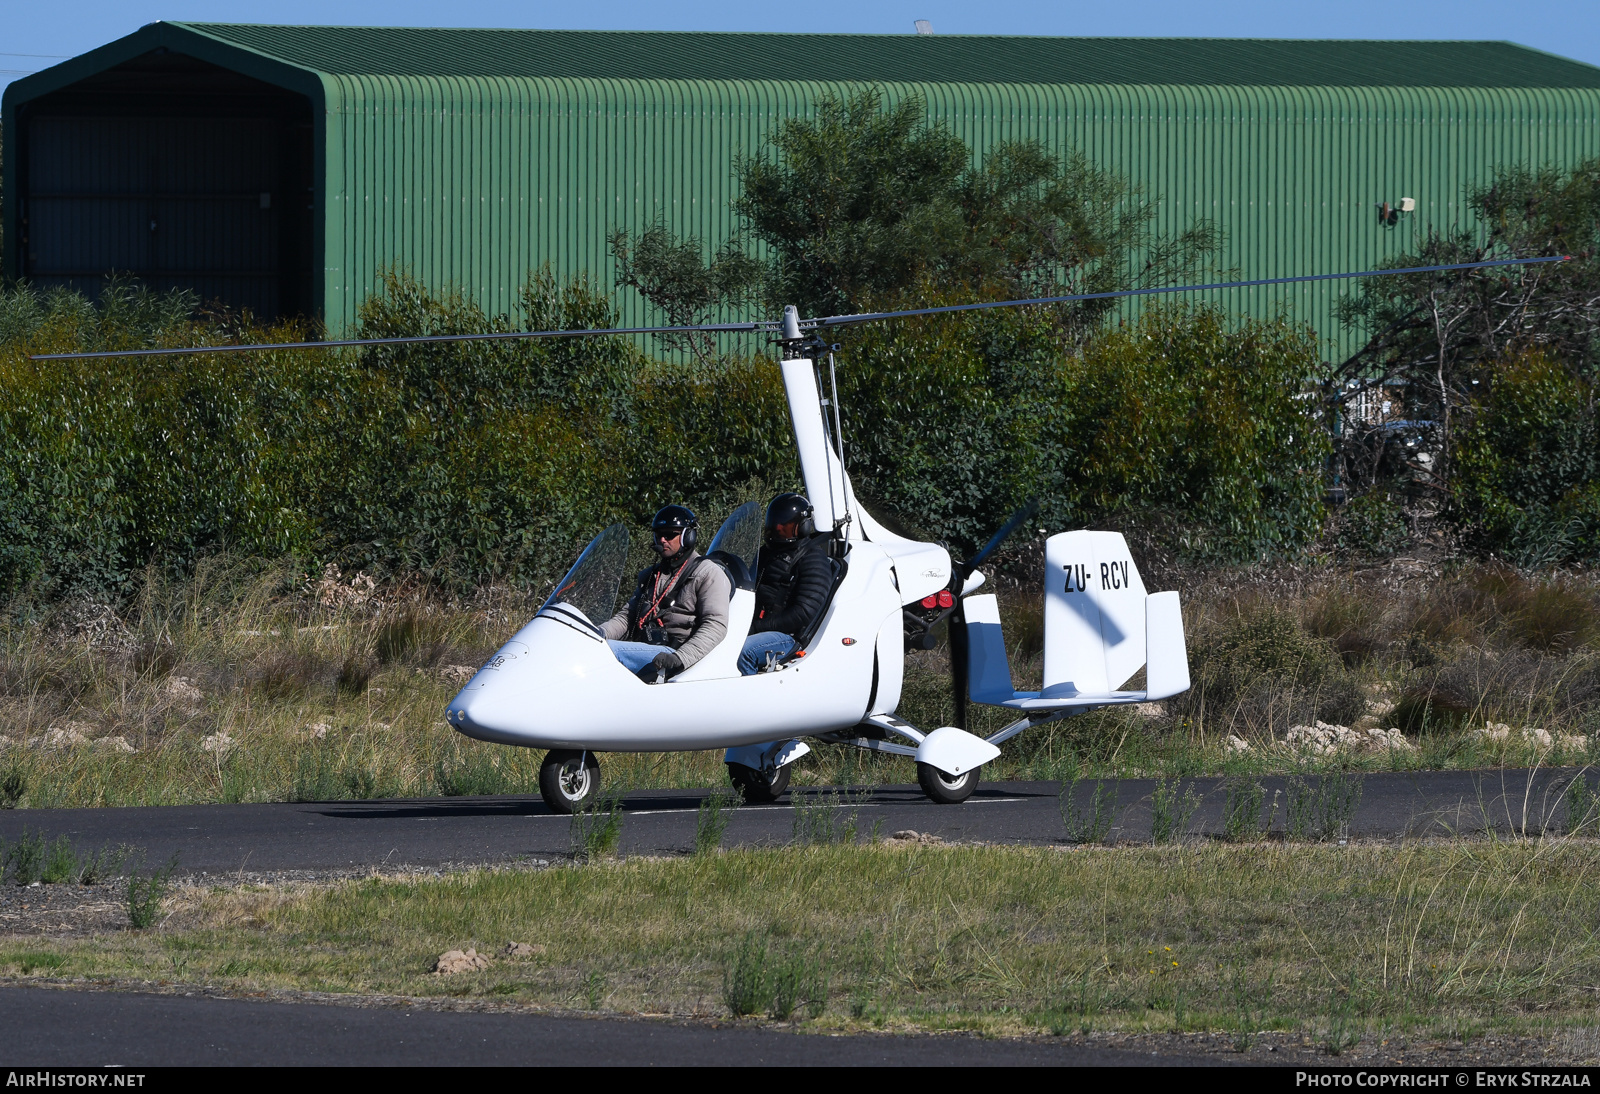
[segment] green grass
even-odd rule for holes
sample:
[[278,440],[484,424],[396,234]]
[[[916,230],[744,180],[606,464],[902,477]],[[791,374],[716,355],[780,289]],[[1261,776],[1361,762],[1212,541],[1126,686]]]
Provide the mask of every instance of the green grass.
[[[1300,1030],[1331,1043],[1395,1033],[1537,1032],[1591,1019],[1600,952],[1592,927],[1600,913],[1600,845],[1586,839],[1536,842],[1327,846],[1264,844],[1078,850],[830,844],[663,859],[617,860],[537,871],[483,870],[426,880],[377,878],[325,886],[188,890],[168,902],[169,917],[157,931],[112,933],[86,941],[0,941],[0,973],[217,986],[233,991],[302,990],[507,999],[544,1006],[695,1015],[788,1010],[824,1027],[961,1028],[1000,1032],[1092,1030]],[[427,972],[439,952],[469,945],[494,954],[509,940],[545,946],[531,961],[497,958],[481,972],[439,978]]]
[[[471,742],[450,730],[441,716],[458,687],[537,607],[533,594],[486,589],[468,603],[335,581],[297,585],[288,571],[219,561],[178,584],[152,581],[121,614],[82,605],[35,617],[16,609],[0,630],[0,807],[28,808],[536,793],[541,752]],[[1600,615],[1586,585],[1530,580],[1494,571],[1444,578],[1405,599],[1377,587],[1365,598],[1317,584],[1276,597],[1201,588],[1186,601],[1194,690],[1155,709],[1112,708],[1031,730],[1008,742],[984,779],[1233,776],[1595,763],[1600,758]],[[717,786],[725,783],[720,752],[603,756],[606,785],[615,789]],[[910,760],[821,745],[796,765],[795,785],[855,786],[915,781]],[[1314,754],[1281,746],[1289,725],[1324,717],[1359,727],[1406,726],[1411,749]],[[951,722],[946,652],[940,649],[910,655],[899,714],[929,728]],[[1039,605],[1008,596],[1004,609],[1018,686],[1037,686],[1041,670]],[[974,706],[971,727],[987,734],[1009,721],[1009,712]],[[1549,730],[1555,747],[1542,748],[1520,734],[1528,724]],[[1471,731],[1495,720],[1517,730],[1501,741]],[[51,732],[92,742],[38,748]],[[1229,748],[1230,736],[1250,743],[1246,752]]]
[[[127,737],[140,749],[131,755],[83,747],[52,750],[11,747],[0,753],[3,774],[19,789],[14,804],[31,808],[349,799],[470,794],[537,794],[540,751],[484,744],[463,738],[440,719],[457,687],[436,668],[406,667],[374,674],[368,692],[352,698],[330,688],[326,693],[274,700],[223,692],[192,714],[168,711],[163,724],[135,734],[119,722],[119,712],[84,709],[104,697],[108,706],[130,704],[128,697],[85,695],[76,702],[73,717]],[[1239,775],[1585,764],[1595,759],[1592,749],[1539,750],[1520,740],[1486,742],[1457,734],[1417,738],[1418,751],[1311,756],[1261,747],[1240,755],[1226,749],[1223,738],[1125,709],[1094,713],[1030,731],[1006,744],[1002,757],[985,768],[985,780],[1224,775]],[[716,786],[726,782],[720,751],[602,756],[605,784],[626,789]],[[912,762],[824,744],[796,765],[795,785],[866,785],[915,782]],[[917,724],[947,723],[943,677],[913,661],[902,714]],[[974,730],[988,732],[1005,722],[997,712],[975,709]],[[234,743],[221,755],[205,748],[205,739],[221,732]],[[37,723],[12,730],[16,738],[44,731]],[[326,727],[322,738],[308,736],[308,727]]]

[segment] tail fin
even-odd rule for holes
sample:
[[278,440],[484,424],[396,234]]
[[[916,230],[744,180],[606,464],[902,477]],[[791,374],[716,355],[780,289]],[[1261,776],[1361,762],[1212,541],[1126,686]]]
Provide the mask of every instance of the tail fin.
[[1191,684],[1184,635],[1179,592],[1169,591],[1149,595],[1146,601],[1147,662],[1146,699],[1152,701],[1167,698],[1188,690]]
[[1070,693],[1105,695],[1123,686],[1146,662],[1146,591],[1122,534],[1081,530],[1052,535],[1046,543],[1043,697]]
[[[1030,711],[1058,710],[1079,705],[1100,705],[1164,699],[1188,689],[1190,682],[1179,594],[1173,590],[1146,596],[1139,592],[1137,637],[1126,632],[1116,648],[1104,643],[1098,635],[1078,633],[1079,647],[1070,650],[1069,662],[1088,685],[1096,684],[1092,672],[1119,674],[1097,679],[1115,678],[1120,685],[1142,665],[1146,666],[1147,682],[1145,691],[1120,691],[1101,685],[1098,690],[1075,681],[1047,678],[1044,692],[1015,692],[994,594],[971,595],[964,600],[968,642],[968,695],[973,702]],[[1106,624],[1121,629],[1126,617],[1120,614]],[[1126,605],[1117,599],[1112,606],[1119,614]],[[1052,638],[1047,623],[1047,659]],[[1101,612],[1102,624],[1110,613]],[[1129,581],[1134,577],[1129,561]]]
[[999,704],[1014,699],[1015,693],[995,594],[967,596],[963,602],[969,639],[968,652],[968,682],[969,698],[974,702],[985,704]]

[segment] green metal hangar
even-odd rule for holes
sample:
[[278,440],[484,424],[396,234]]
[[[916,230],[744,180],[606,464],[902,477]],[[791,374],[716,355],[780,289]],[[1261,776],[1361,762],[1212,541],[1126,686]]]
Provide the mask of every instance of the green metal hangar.
[[[1160,222],[1170,230],[1209,217],[1226,237],[1220,264],[1252,278],[1368,267],[1411,246],[1424,225],[1462,221],[1466,189],[1500,164],[1569,165],[1600,154],[1600,69],[1506,43],[812,35],[351,28],[161,23],[14,83],[4,92],[4,275],[42,285],[70,285],[90,293],[113,270],[270,316],[307,313],[343,331],[384,267],[401,264],[433,286],[460,286],[492,310],[509,310],[529,271],[544,265],[611,284],[606,233],[663,220],[677,232],[717,242],[731,232],[732,167],[786,118],[806,115],[820,98],[875,84],[890,98],[921,94],[932,115],[980,150],[1004,138],[1035,137],[1128,175],[1160,201]],[[1266,315],[1283,305],[1332,337],[1335,287],[1239,290],[1218,303]],[[639,300],[623,300],[630,318],[644,318]],[[1380,207],[1415,210],[1379,219]]]

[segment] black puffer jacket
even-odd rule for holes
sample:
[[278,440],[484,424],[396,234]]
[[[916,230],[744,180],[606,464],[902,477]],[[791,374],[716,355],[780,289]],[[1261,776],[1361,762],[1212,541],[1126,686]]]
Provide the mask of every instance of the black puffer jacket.
[[756,617],[750,633],[781,632],[797,638],[818,621],[825,608],[834,578],[834,571],[827,552],[827,533],[820,533],[787,545],[764,545],[759,551],[757,568]]

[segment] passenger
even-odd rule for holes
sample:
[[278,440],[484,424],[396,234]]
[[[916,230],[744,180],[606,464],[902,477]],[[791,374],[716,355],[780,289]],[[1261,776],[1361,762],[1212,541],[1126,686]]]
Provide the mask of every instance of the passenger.
[[738,662],[741,675],[752,675],[788,656],[796,648],[797,639],[815,625],[825,608],[835,575],[827,553],[827,534],[816,534],[812,506],[804,496],[792,492],[775,496],[766,512],[765,543],[758,552],[755,617]]
[[697,662],[725,637],[732,584],[724,570],[694,551],[699,521],[691,511],[682,505],[668,505],[657,512],[652,522],[652,546],[662,559],[639,574],[637,589],[624,607],[601,627],[618,660],[647,683],[662,683]]

